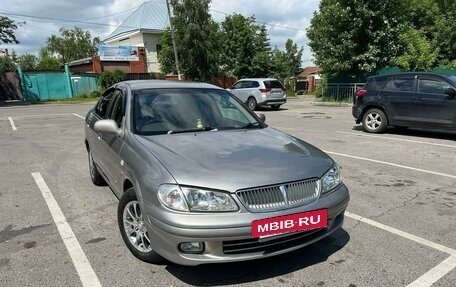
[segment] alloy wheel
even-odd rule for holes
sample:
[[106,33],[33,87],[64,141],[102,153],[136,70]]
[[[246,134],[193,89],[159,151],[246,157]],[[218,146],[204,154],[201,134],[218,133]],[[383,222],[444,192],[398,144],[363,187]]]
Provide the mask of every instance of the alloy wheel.
[[130,242],[134,248],[141,252],[148,252],[152,251],[148,234],[140,208],[138,201],[134,200],[128,203],[125,207],[123,213],[123,221],[125,229],[125,232]]

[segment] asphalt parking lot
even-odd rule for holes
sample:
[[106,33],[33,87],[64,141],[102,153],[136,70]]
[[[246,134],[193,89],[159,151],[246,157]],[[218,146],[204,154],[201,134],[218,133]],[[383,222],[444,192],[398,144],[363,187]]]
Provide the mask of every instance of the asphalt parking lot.
[[366,134],[354,123],[350,107],[316,106],[301,100],[291,100],[279,111],[264,111],[268,125],[298,137],[324,150],[341,165],[345,182],[352,194],[343,229],[322,241],[295,252],[267,259],[242,263],[185,267],[166,262],[160,265],[146,264],[133,257],[125,246],[119,233],[116,219],[117,199],[107,187],[95,187],[90,180],[84,143],[83,117],[93,104],[43,105],[0,107],[0,217],[0,286],[81,286],[83,282],[91,282],[88,286],[279,286],[456,286],[456,133],[415,130],[389,130],[383,135]]

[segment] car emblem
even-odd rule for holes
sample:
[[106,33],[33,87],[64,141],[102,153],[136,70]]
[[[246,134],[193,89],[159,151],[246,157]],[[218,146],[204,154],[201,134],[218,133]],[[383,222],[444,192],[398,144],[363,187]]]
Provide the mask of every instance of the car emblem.
[[288,205],[288,200],[287,189],[285,185],[281,185],[280,187],[279,185],[279,189],[282,194],[283,197],[286,205]]

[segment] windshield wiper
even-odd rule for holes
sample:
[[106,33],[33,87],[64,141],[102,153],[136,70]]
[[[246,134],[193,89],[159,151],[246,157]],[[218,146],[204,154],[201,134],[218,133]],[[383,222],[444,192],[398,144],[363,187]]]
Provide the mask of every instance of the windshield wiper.
[[217,128],[212,127],[208,126],[201,128],[188,129],[180,130],[171,130],[166,133],[168,134],[172,134],[185,133],[194,132],[211,131],[217,131]]
[[247,129],[252,128],[261,127],[260,123],[258,122],[253,122],[255,123],[251,123],[244,125],[246,126],[241,127],[241,129]]

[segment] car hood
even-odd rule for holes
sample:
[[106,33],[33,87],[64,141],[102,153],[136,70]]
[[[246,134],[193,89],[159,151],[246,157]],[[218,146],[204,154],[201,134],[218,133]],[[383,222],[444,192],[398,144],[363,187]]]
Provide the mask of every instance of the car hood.
[[235,130],[216,131],[148,136],[135,136],[164,166],[172,175],[178,184],[211,188],[233,192],[240,189],[282,183],[310,178],[321,177],[334,164],[330,157],[315,147],[289,135],[268,127],[263,129]]

